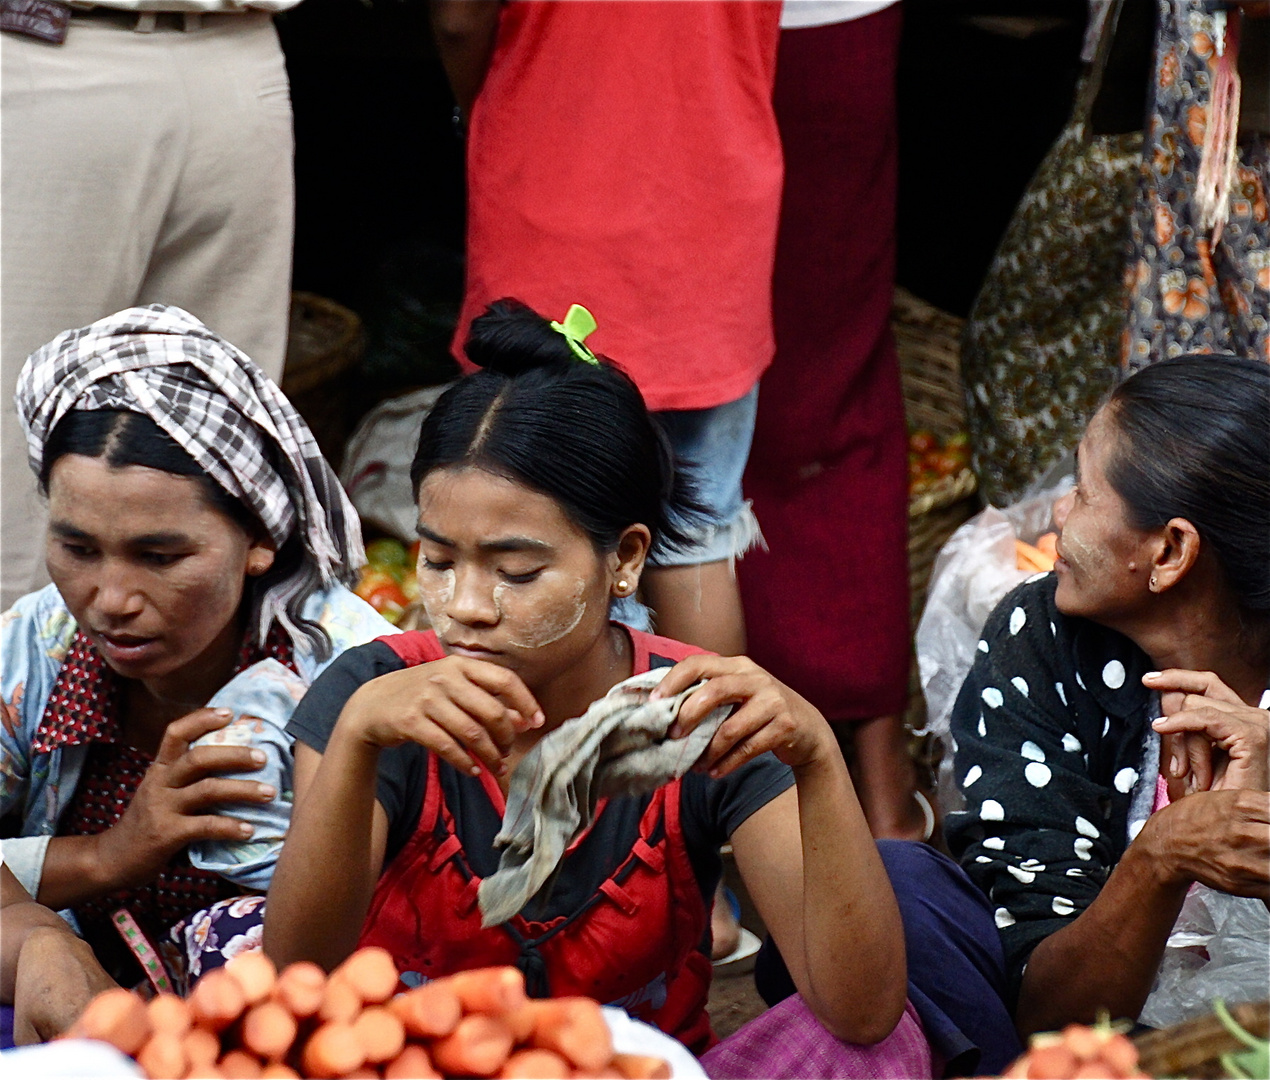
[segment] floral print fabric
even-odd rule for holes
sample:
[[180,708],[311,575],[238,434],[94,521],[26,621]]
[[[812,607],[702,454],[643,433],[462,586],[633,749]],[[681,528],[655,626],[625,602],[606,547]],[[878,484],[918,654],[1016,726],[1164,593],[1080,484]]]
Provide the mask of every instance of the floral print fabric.
[[1270,360],[1270,213],[1267,202],[1267,178],[1270,174],[1270,145],[1264,135],[1241,142],[1227,222],[1215,246],[1197,221],[1194,197],[1204,135],[1211,118],[1210,98],[1217,65],[1221,18],[1237,19],[1235,6],[1197,0],[1160,0],[1154,69],[1139,196],[1132,220],[1132,254],[1125,273],[1129,296],[1128,320],[1122,342],[1122,363],[1129,372],[1161,358],[1192,352],[1227,352]]

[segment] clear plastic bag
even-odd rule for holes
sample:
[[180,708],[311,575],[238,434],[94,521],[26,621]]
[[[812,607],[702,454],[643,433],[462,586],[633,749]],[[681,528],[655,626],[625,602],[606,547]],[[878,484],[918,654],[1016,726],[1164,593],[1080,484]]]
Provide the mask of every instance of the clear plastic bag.
[[952,776],[950,720],[956,697],[974,659],[977,643],[988,616],[1003,597],[1033,572],[1017,569],[1016,539],[1031,543],[1051,528],[1054,502],[1072,487],[1070,459],[1048,473],[1028,495],[1005,509],[989,506],[961,526],[944,545],[934,563],[925,607],[916,632],[915,643],[920,678],[927,706],[927,731],[934,733],[944,745],[938,786],[940,803],[947,813],[961,808],[962,801]]
[[1270,988],[1270,912],[1260,900],[1234,896],[1197,884],[1191,887],[1165,948],[1154,987],[1140,1014],[1139,1022],[1157,1028],[1169,1027],[1211,1013],[1213,998],[1223,998],[1228,1005],[1265,1000]]

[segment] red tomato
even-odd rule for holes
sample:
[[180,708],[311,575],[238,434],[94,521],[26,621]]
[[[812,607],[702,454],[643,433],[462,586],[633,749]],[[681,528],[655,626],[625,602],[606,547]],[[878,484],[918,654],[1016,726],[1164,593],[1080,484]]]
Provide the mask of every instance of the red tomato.
[[932,455],[929,460],[933,470],[938,477],[943,477],[955,475],[960,472],[965,465],[965,461],[963,455],[945,450]]
[[399,589],[395,577],[385,569],[367,566],[362,571],[360,579],[354,589],[355,593],[364,600],[369,600],[371,595],[378,589],[388,586]]
[[365,598],[375,610],[391,621],[395,623],[409,604],[409,600],[399,586],[395,582],[391,581],[380,586],[374,590]]
[[938,438],[930,431],[926,429],[920,429],[911,433],[909,437],[909,449],[919,454],[925,454],[938,447],[939,443]]

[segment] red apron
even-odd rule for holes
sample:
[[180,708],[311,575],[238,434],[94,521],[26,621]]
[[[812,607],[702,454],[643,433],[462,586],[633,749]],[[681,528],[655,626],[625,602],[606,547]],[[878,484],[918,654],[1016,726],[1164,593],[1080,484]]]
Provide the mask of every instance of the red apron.
[[[381,945],[392,953],[400,971],[433,978],[466,969],[492,965],[515,965],[525,972],[530,992],[539,996],[585,995],[616,1006],[676,1037],[698,1055],[716,1042],[705,1010],[712,970],[709,958],[700,951],[709,915],[680,830],[680,780],[658,789],[640,820],[640,835],[619,867],[578,910],[547,922],[531,922],[518,915],[502,925],[483,930],[476,901],[480,881],[468,863],[440,782],[438,758],[430,754],[424,800],[417,830],[380,876],[358,945]],[[384,639],[410,665],[443,656],[432,635],[406,634]],[[492,774],[483,770],[480,779],[494,807],[503,811],[505,800]]]

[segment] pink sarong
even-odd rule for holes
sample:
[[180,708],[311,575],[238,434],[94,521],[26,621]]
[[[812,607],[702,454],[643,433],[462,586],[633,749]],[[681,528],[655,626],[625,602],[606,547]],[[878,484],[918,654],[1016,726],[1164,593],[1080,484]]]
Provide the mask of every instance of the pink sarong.
[[819,1022],[797,993],[752,1020],[703,1056],[701,1062],[711,1080],[747,1080],[751,1078],[818,1078],[824,1080],[892,1080],[934,1077],[937,1064],[913,1005],[909,1002],[892,1035],[872,1046],[847,1043],[833,1036]]

